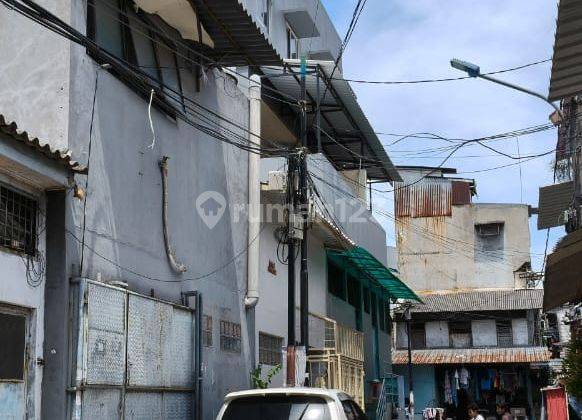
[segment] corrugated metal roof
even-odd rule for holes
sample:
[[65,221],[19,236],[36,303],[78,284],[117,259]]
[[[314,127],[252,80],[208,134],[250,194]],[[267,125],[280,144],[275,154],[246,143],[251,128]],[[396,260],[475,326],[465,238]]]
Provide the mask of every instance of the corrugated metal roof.
[[446,293],[422,294],[420,296],[425,305],[416,305],[412,308],[412,312],[423,313],[458,312],[479,311],[508,310],[542,309],[544,289],[520,289],[518,290],[490,290],[470,291]]
[[16,123],[7,121],[5,117],[0,113],[0,132],[7,135],[11,138],[20,142],[34,149],[50,159],[55,160],[67,168],[76,172],[82,172],[86,171],[86,167],[82,166],[76,161],[72,160],[71,153],[68,149],[64,150],[53,148],[47,143],[40,141],[37,137],[31,138],[26,131],[19,130]]
[[281,65],[282,57],[271,43],[267,34],[239,0],[191,0],[194,6],[202,24],[214,42],[214,50],[221,55],[217,59],[223,66],[273,65]]
[[558,6],[557,28],[556,29],[549,94],[549,100],[557,100],[569,96],[573,96],[582,92],[582,3],[578,0],[561,0]]
[[[487,364],[510,363],[531,363],[548,362],[550,359],[550,351],[545,347],[517,347],[513,348],[482,348],[460,349],[438,349],[412,350],[412,363],[421,365],[426,364]],[[392,364],[408,364],[408,355],[406,350],[396,350],[392,356]]]
[[574,181],[570,181],[539,188],[539,195],[538,210],[537,225],[538,229],[545,229],[564,225],[563,212],[568,209],[573,201],[574,195]]
[[[358,102],[356,95],[347,81],[338,78],[340,75],[338,70],[331,78],[334,67],[334,61],[322,61],[308,60],[307,65],[306,88],[308,100],[313,102],[317,101],[317,78],[313,71],[318,71],[322,72],[320,91],[320,99],[325,99],[325,103],[321,103],[321,128],[326,132],[321,134],[323,152],[338,169],[366,169],[369,180],[389,182],[402,180]],[[281,76],[281,67],[262,67],[262,71],[269,76],[269,81],[278,90],[293,98],[300,99],[301,92],[299,83],[300,71],[300,60],[284,60],[287,76]],[[315,126],[315,113],[308,113],[308,127]],[[325,133],[334,138],[329,138]]]

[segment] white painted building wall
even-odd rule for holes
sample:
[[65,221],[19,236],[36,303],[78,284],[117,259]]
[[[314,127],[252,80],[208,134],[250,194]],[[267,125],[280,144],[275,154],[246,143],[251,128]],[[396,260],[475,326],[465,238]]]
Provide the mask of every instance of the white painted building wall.
[[493,319],[489,320],[486,319],[482,320],[471,320],[472,337],[473,345],[475,347],[492,347],[497,346],[497,340],[496,321]]
[[449,330],[447,321],[430,321],[425,323],[426,344],[427,348],[449,347]]
[[517,318],[512,320],[512,325],[513,345],[517,346],[518,345],[529,345],[529,340],[528,323],[526,318]]

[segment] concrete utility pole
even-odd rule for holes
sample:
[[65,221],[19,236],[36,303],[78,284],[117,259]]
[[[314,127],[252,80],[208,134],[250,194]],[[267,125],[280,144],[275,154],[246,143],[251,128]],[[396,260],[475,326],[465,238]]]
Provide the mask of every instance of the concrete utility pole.
[[302,221],[302,227],[303,237],[301,243],[300,285],[300,314],[301,336],[301,345],[305,347],[307,353],[309,346],[308,315],[309,315],[308,290],[308,274],[307,259],[308,247],[307,236],[309,203],[307,183],[307,119],[306,96],[306,59],[304,55],[301,59],[301,140],[302,151],[300,166],[300,190]]
[[414,418],[414,404],[413,381],[413,369],[412,358],[411,335],[411,306],[409,305],[405,311],[405,315],[407,331],[408,360],[408,368],[409,390],[409,418]]
[[295,386],[295,344],[296,340],[295,335],[295,226],[295,195],[296,166],[295,157],[292,153],[288,159],[287,201],[288,210],[287,229],[288,255],[288,328],[287,353],[287,370],[286,374],[287,382],[287,386]]

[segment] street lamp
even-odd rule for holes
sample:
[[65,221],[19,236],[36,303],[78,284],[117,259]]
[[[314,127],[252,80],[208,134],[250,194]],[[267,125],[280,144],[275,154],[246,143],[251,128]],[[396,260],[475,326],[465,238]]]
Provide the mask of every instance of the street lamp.
[[482,74],[480,71],[480,67],[475,64],[457,59],[452,59],[450,63],[452,67],[459,70],[467,73],[469,77],[478,77],[507,87],[539,98],[552,106],[560,117],[561,122],[563,118],[563,115],[560,109],[544,95],[528,89],[493,77],[487,74]]

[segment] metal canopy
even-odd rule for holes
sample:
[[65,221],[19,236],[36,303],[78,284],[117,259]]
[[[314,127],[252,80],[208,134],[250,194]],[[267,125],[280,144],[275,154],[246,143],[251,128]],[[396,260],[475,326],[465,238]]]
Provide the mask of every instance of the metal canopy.
[[282,58],[271,43],[261,26],[255,22],[252,16],[238,0],[191,0],[192,5],[194,6],[202,24],[214,42],[214,49],[220,64],[224,66],[239,66],[278,65],[282,64]]
[[372,255],[362,247],[356,247],[349,250],[341,252],[327,251],[333,257],[339,258],[357,270],[367,276],[372,280],[377,282],[387,293],[391,298],[411,300],[422,302],[420,298],[394,274],[394,272],[386,267]]
[[[438,349],[412,350],[412,363],[416,365],[451,364],[487,364],[518,363],[541,363],[550,361],[550,352],[547,347],[534,347],[492,348]],[[408,355],[406,350],[398,350],[393,353],[392,363],[399,365],[408,363]]]
[[557,28],[555,35],[555,40],[549,94],[549,100],[556,100],[582,93],[582,3],[578,0],[560,0],[558,8]]
[[[358,102],[356,96],[348,82],[339,78],[340,72],[336,71],[334,79],[331,77],[334,67],[334,61],[323,61],[307,60],[306,88],[308,107],[308,121],[307,126],[316,129],[316,110],[318,99],[317,77],[319,74],[320,82],[319,96],[321,115],[321,141],[322,151],[338,170],[365,169],[371,182],[390,182],[402,180],[397,170],[389,158]],[[261,68],[270,83],[285,95],[286,100],[290,97],[299,100],[301,95],[300,74],[300,60],[285,60],[283,67],[265,67]],[[288,74],[281,75],[282,71]]]

